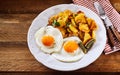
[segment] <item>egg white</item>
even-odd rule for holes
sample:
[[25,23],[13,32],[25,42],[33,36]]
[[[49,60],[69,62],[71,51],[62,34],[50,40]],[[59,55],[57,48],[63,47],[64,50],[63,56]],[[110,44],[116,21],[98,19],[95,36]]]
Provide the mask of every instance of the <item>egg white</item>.
[[[62,50],[58,53],[53,53],[52,56],[54,57],[58,60],[65,62],[74,62],[79,60],[85,55],[81,48],[80,47],[75,51],[73,53],[69,53],[65,51],[63,47],[62,46]],[[78,43],[82,41],[77,37],[69,37],[64,39],[63,38],[63,43],[67,42],[65,41],[73,40],[77,42]]]
[[[59,52],[61,49],[63,42],[63,38],[61,32],[56,28],[51,27],[53,26],[45,26],[47,27],[43,27],[38,30],[35,34],[35,39],[36,43],[40,49],[41,50],[46,53],[48,53]],[[52,47],[48,47],[44,45],[41,41],[41,40],[44,35],[49,35],[53,37],[55,41],[54,44],[54,46]]]

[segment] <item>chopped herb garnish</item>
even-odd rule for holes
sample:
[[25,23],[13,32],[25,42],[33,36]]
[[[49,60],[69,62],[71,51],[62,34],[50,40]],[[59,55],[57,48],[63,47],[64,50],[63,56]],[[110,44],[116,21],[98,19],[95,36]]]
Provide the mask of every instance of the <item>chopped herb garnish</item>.
[[61,25],[60,24],[60,23],[55,20],[53,20],[52,26],[56,27]]

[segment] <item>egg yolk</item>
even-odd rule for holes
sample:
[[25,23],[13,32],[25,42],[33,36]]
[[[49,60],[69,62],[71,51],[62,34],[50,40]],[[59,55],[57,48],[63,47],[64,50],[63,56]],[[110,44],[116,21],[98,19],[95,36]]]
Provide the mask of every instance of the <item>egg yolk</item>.
[[53,37],[49,35],[46,35],[42,37],[42,43],[46,46],[52,46],[54,42],[54,38]]
[[64,47],[65,51],[69,52],[67,53],[73,53],[76,49],[77,51],[78,45],[75,41],[67,41],[66,43],[65,41]]

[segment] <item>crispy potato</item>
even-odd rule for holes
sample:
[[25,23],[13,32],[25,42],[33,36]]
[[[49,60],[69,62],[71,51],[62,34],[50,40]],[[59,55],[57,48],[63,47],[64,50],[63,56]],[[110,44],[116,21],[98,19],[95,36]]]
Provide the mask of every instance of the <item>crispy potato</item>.
[[74,27],[78,27],[77,26],[75,22],[74,19],[71,19],[71,22]]
[[59,15],[57,16],[62,17],[64,13],[64,12],[61,12],[57,14]]
[[68,28],[67,27],[67,32],[70,33],[72,33],[72,31]]
[[68,10],[66,10],[65,9],[64,14],[69,16],[70,15],[72,14],[72,11]]
[[89,18],[87,18],[87,22],[89,26],[90,29],[92,30],[96,30],[97,29],[97,25],[93,19]]
[[57,15],[53,15],[55,16],[50,17],[48,21],[50,26],[51,24],[52,26],[53,21],[59,17]]
[[70,24],[69,27],[69,28],[73,33],[77,33],[78,31],[75,27]]
[[96,30],[97,29],[97,25],[94,20],[93,20],[90,27],[91,30]]
[[78,14],[75,18],[75,22],[78,23],[86,23],[86,21],[85,14],[83,13]]
[[78,35],[79,33],[79,37],[83,42],[84,36],[85,33],[81,31],[79,31]]
[[95,39],[96,37],[95,31],[92,31],[92,38]]
[[89,32],[90,30],[87,24],[81,24],[80,22],[79,26],[79,30],[80,30],[84,32]]
[[86,19],[89,26],[89,28],[92,22],[92,19],[90,18],[88,18]]
[[63,37],[66,37],[66,32],[65,28],[59,27],[55,27],[59,29],[62,34]]
[[91,38],[90,34],[86,32],[84,36],[83,44],[85,45],[86,42],[91,39]]
[[61,18],[63,17],[59,17],[57,20],[58,23],[59,21],[60,27],[62,27],[66,25],[66,21]]

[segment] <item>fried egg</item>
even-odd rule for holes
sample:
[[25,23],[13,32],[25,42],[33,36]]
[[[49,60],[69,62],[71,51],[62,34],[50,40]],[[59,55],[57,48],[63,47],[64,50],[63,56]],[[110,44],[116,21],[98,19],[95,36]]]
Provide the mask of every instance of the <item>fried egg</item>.
[[63,46],[60,52],[58,53],[53,53],[52,56],[54,57],[58,60],[65,62],[74,62],[79,60],[85,55],[82,50],[79,46],[79,44],[81,41],[79,38],[74,36],[75,37],[68,37],[64,39],[63,40]]
[[41,50],[46,53],[48,53],[59,52],[62,46],[63,42],[63,38],[61,33],[58,29],[51,26],[45,26],[47,27],[43,27],[38,30],[35,34],[35,39],[36,43],[40,49]]

